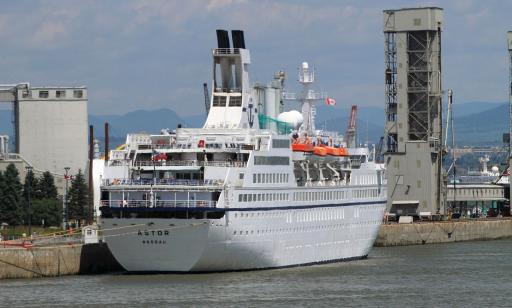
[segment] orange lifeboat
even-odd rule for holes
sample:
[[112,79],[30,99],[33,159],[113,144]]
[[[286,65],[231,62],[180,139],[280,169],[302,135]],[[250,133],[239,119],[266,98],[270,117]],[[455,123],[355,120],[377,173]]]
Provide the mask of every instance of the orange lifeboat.
[[295,143],[293,144],[292,145],[292,149],[293,151],[302,152],[313,152],[314,150],[314,146],[313,148],[312,144],[306,143]]
[[325,147],[327,155],[335,156],[339,156],[339,153],[338,148],[330,147]]
[[337,149],[339,154],[337,155],[342,156],[349,156],[348,150],[345,148],[339,148]]
[[347,150],[344,148],[329,147],[325,147],[326,150],[328,155],[335,156],[347,156],[348,154]]
[[313,153],[316,155],[323,156],[327,155],[327,149],[325,147],[321,147],[317,146],[313,148]]

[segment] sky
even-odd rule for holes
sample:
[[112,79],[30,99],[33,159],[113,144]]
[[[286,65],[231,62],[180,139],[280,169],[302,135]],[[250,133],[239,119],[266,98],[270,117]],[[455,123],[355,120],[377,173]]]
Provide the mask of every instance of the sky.
[[508,63],[506,32],[512,29],[512,1],[487,0],[421,1],[365,1],[319,0],[315,1],[223,0],[87,0],[0,1],[3,7],[0,13],[0,84],[7,84],[27,81],[36,86],[88,86],[89,114],[121,114],[140,109],[152,110],[169,107],[184,116],[204,113],[203,83],[211,80],[211,49],[216,47],[215,29],[240,29],[245,31],[246,46],[251,52],[251,82],[265,82],[271,81],[274,72],[284,70],[287,74],[286,87],[291,91],[297,90],[297,67],[305,60],[316,69],[317,88],[336,98],[338,108],[356,104],[363,106],[384,106],[384,38],[382,30],[382,10],[424,6],[438,6],[444,8],[443,47],[443,89],[454,89],[454,103],[507,101]]

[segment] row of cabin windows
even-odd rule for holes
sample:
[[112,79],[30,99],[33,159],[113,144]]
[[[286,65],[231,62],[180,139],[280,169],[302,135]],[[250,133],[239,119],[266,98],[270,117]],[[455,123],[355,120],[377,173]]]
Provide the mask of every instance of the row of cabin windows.
[[[346,199],[348,191],[319,191],[317,192],[293,192],[293,201],[315,201],[338,200]],[[265,202],[278,201],[288,201],[288,193],[259,193],[257,194],[239,194],[239,202],[256,202],[261,201]],[[378,197],[379,193],[377,189],[366,189],[364,190],[355,190],[352,197],[356,199]]]
[[290,157],[286,156],[255,156],[254,159],[254,165],[289,165],[290,163]]
[[[357,222],[335,223],[319,225],[302,225],[293,227],[283,228],[255,230],[234,230],[233,235],[240,235],[259,234],[261,235],[271,233],[288,233],[303,232],[334,229],[349,229],[362,227],[372,225],[379,225],[381,221],[378,215],[367,213],[366,212],[380,210],[377,208],[358,208],[353,213],[355,219],[363,215],[372,219]],[[238,215],[241,218],[277,218],[286,219],[286,223],[301,223],[320,222],[331,221],[338,222],[345,219],[345,209],[341,208],[331,208],[333,209],[307,210],[294,213],[272,212],[240,213],[240,215],[235,213],[235,219]]]
[[286,139],[272,139],[272,147],[275,148],[290,148],[290,140]]
[[287,183],[289,179],[289,174],[281,173],[256,173],[258,174],[253,174],[253,183]]
[[288,194],[286,193],[259,193],[257,194],[240,194],[238,200],[240,202],[256,202],[261,201],[265,202],[278,201],[288,201]]
[[[213,99],[213,106],[216,107],[225,107],[227,103],[227,97],[225,96],[214,96]],[[240,96],[230,96],[229,99],[229,106],[232,107],[238,107],[242,106],[242,97]]]
[[[50,91],[48,90],[42,90],[38,91],[38,97],[41,98],[49,98],[50,96]],[[65,90],[55,90],[55,98],[66,98],[67,95]],[[83,98],[83,90],[73,90],[73,98]],[[22,94],[23,98],[28,98],[32,97],[32,91],[29,91]]]
[[[293,195],[293,201],[315,201],[336,200],[340,200],[348,198],[348,191],[318,191],[316,192],[295,192]],[[362,190],[354,190],[352,197],[355,198],[365,198],[378,197],[379,195],[378,189],[366,189]]]
[[[256,218],[271,218],[286,219],[286,223],[303,222],[324,221],[340,219],[345,219],[345,207],[332,207],[330,208],[303,209],[294,211],[263,211],[259,212],[257,211],[234,213],[234,218],[248,218],[252,219]],[[380,208],[373,205],[368,205],[366,206],[358,207],[353,209],[352,214],[353,218],[357,218],[361,216],[370,218],[374,217],[378,220],[368,220],[367,223],[380,223]],[[365,222],[361,223],[365,225]]]

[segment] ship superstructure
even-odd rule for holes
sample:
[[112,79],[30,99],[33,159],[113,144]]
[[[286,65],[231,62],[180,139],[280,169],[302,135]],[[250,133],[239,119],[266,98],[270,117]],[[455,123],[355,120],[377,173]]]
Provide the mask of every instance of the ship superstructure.
[[203,128],[178,128],[174,131],[163,131],[161,135],[129,134],[124,149],[113,151],[103,173],[101,192],[101,223],[104,239],[115,257],[126,270],[135,272],[168,271],[175,272],[259,269],[356,259],[367,255],[376,237],[385,208],[386,196],[384,169],[372,161],[368,152],[363,149],[352,154],[343,146],[342,139],[325,133],[312,136],[311,123],[307,131],[291,125],[289,129],[265,129],[259,122],[266,117],[259,112],[249,80],[250,52],[246,49],[242,31],[232,31],[233,45],[231,49],[227,30],[217,30],[218,48],[213,50],[214,73],[209,115]]

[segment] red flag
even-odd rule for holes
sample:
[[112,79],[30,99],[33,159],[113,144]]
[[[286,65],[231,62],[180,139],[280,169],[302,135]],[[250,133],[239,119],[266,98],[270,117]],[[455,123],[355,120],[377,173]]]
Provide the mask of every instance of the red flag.
[[328,105],[335,105],[336,103],[335,99],[327,97],[325,100],[325,104]]

